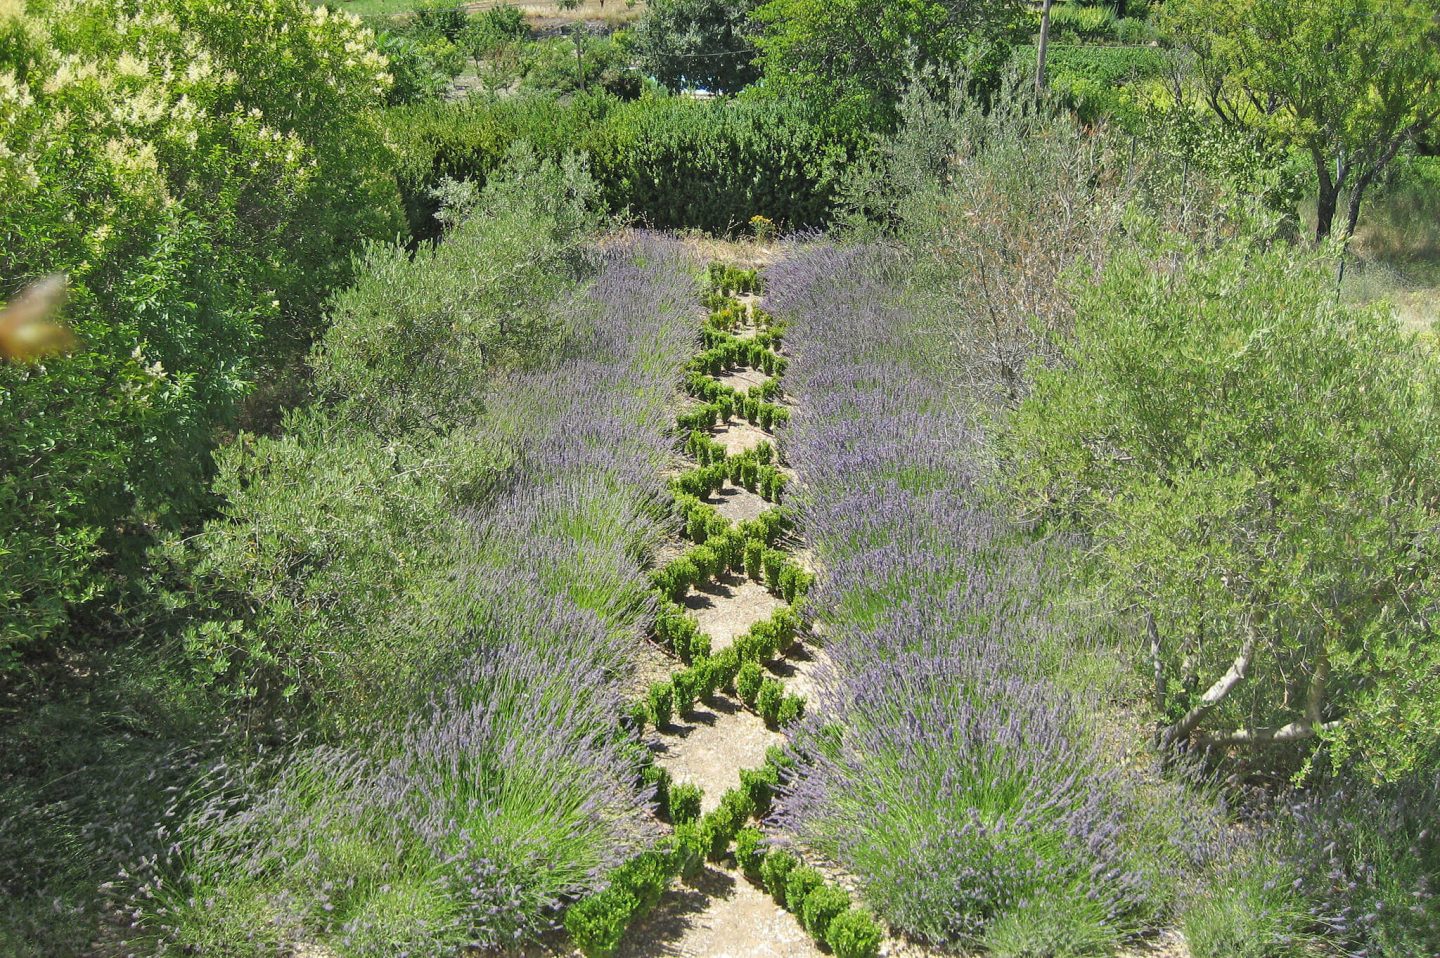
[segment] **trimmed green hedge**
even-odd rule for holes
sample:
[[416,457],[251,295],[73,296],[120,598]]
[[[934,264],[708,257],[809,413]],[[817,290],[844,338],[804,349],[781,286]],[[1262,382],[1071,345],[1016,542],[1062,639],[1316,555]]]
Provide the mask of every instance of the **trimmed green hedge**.
[[640,221],[658,228],[696,228],[723,234],[746,226],[751,216],[762,215],[789,229],[821,226],[828,220],[837,175],[854,151],[826,136],[797,109],[773,101],[697,100],[681,97],[650,97],[627,103],[602,95],[581,95],[561,100],[546,95],[425,103],[391,109],[386,119],[391,141],[398,155],[398,178],[416,237],[434,237],[432,189],[445,177],[482,182],[499,166],[513,142],[526,139],[545,157],[580,151],[590,155],[592,172],[613,211],[629,210]]

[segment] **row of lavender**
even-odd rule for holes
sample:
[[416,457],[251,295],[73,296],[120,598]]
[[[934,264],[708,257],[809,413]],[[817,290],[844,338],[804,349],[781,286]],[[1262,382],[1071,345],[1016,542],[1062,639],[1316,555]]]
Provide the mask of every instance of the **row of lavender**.
[[798,252],[768,271],[767,307],[792,324],[791,390],[805,398],[785,438],[790,460],[806,482],[795,498],[800,523],[823,570],[812,609],[823,630],[830,662],[807,720],[791,731],[792,746],[804,761],[778,803],[778,820],[802,843],[853,874],[869,904],[899,932],[933,943],[979,945],[1001,954],[1071,954],[1103,950],[1162,922],[1184,867],[1204,849],[1169,818],[1160,823],[1129,777],[1117,774],[1085,724],[1091,705],[1080,692],[1051,680],[1076,648],[1075,632],[1046,601],[1052,593],[1043,552],[983,508],[982,436],[932,360],[940,348],[903,307],[877,250],[822,247]]
[[135,914],[162,945],[229,954],[276,954],[303,945],[339,955],[455,953],[470,947],[501,948],[546,934],[564,904],[594,889],[609,870],[655,840],[651,790],[641,784],[634,755],[619,746],[620,690],[627,683],[654,606],[643,565],[664,534],[662,467],[673,453],[668,432],[680,369],[694,348],[694,264],[675,242],[641,235],[604,251],[577,317],[567,360],[493,385],[480,429],[506,438],[515,462],[500,491],[468,516],[465,561],[432,587],[445,597],[428,623],[436,645],[450,650],[417,685],[430,691],[403,728],[376,728],[357,745],[320,746],[289,753],[277,774],[216,772],[216,795],[163,835],[169,850],[148,863]]

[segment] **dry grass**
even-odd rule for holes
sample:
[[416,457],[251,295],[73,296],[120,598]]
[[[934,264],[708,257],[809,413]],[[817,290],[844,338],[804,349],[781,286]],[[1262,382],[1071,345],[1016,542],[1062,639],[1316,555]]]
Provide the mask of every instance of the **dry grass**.
[[[533,28],[544,29],[564,25],[578,21],[603,24],[613,30],[636,20],[644,12],[645,0],[638,0],[632,5],[625,0],[583,0],[575,10],[564,10],[553,0],[476,0],[465,4],[466,9],[473,13],[505,5],[516,6],[522,10]],[[413,11],[421,0],[339,0],[343,9],[364,16],[401,16]]]
[[[1366,203],[1352,243],[1341,292],[1346,301],[1358,303],[1388,302],[1395,310],[1397,317],[1408,327],[1417,331],[1429,331],[1440,319],[1440,219],[1432,197],[1401,193],[1377,196]],[[1312,201],[1299,211],[1306,231],[1313,231],[1314,207]]]
[[515,6],[523,11],[532,28],[545,29],[577,22],[598,23],[612,29],[622,27],[636,20],[643,14],[645,7],[644,0],[637,0],[632,5],[624,0],[583,0],[574,10],[566,10],[553,0],[475,0],[464,5],[472,13],[506,5]]

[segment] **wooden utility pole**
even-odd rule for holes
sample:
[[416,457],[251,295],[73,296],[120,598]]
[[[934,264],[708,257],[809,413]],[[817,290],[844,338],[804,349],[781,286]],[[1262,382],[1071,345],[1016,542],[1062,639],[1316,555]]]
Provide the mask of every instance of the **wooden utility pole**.
[[1043,0],[1040,32],[1038,42],[1037,63],[1035,77],[1035,90],[1037,97],[1042,94],[1045,83],[1045,71],[1051,19],[1051,11],[1053,0]]

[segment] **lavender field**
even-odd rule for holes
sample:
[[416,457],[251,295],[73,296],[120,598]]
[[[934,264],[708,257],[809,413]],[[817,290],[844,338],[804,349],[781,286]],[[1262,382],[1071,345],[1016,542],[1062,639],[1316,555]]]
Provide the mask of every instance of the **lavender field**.
[[0,958],[1440,958],[1440,363],[1428,287],[1440,175],[1440,0],[1044,0],[659,0],[517,5],[446,0],[0,0]]

